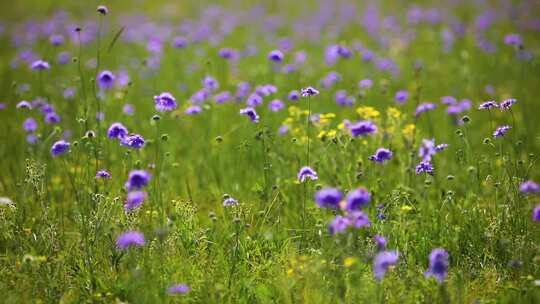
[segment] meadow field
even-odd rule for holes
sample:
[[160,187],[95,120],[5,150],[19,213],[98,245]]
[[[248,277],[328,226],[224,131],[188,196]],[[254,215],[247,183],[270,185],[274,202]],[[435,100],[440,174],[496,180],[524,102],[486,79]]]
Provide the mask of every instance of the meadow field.
[[0,303],[540,303],[540,1],[531,0],[359,1],[349,0],[111,1],[25,0],[0,3]]

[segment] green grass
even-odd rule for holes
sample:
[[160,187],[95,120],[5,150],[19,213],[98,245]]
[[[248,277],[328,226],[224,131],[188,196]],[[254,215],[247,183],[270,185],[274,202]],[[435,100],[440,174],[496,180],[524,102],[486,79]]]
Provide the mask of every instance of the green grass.
[[[401,48],[398,35],[384,34],[391,38],[390,47],[382,47],[356,23],[350,23],[334,38],[326,27],[318,41],[294,37],[292,25],[312,1],[282,1],[266,4],[273,14],[281,13],[287,23],[274,36],[261,33],[262,20],[243,23],[216,46],[204,41],[181,50],[171,48],[170,37],[165,41],[159,69],[147,68],[143,62],[149,56],[145,44],[126,42],[127,29],[108,50],[120,28],[119,16],[137,12],[130,2],[120,1],[109,5],[98,49],[97,41],[84,45],[79,58],[76,42],[53,48],[44,37],[30,47],[53,66],[40,76],[24,64],[12,69],[10,63],[17,53],[6,33],[0,39],[0,97],[8,107],[0,112],[0,196],[13,200],[14,206],[0,205],[0,292],[3,303],[398,303],[539,303],[540,291],[534,280],[540,279],[539,223],[531,221],[532,210],[538,203],[537,196],[519,193],[520,182],[530,179],[540,182],[537,160],[540,152],[538,109],[540,71],[537,57],[530,61],[518,60],[514,49],[502,43],[504,35],[517,31],[514,22],[505,17],[485,33],[499,48],[494,54],[486,54],[475,45],[474,19],[484,8],[464,5],[448,10],[470,26],[449,52],[443,52],[440,33],[448,24],[409,26],[416,31],[416,40]],[[183,111],[207,74],[217,78],[221,89],[235,92],[237,83],[248,80],[253,86],[271,83],[279,88],[257,110],[262,119],[257,125],[237,113],[242,105],[232,102],[219,105],[208,99],[199,115],[187,116]],[[328,233],[328,224],[339,211],[318,208],[312,197],[315,192],[326,185],[347,191],[362,186],[370,190],[373,199],[365,210],[373,225],[333,236]],[[320,178],[302,185],[295,180],[299,169],[306,164],[307,129],[306,124],[307,98],[294,102],[285,101],[289,91],[310,85],[320,89],[322,94],[310,98],[311,113],[335,113],[328,123],[310,125],[310,163]],[[356,40],[382,57],[392,58],[401,69],[398,77],[378,70],[374,64],[362,62],[358,52],[330,67],[324,63],[324,48],[337,42],[352,48]],[[84,67],[87,61],[100,52],[100,70],[126,68],[132,85],[107,91],[98,108],[106,114],[104,122],[98,123],[95,118],[98,107],[94,87],[95,70]],[[283,36],[293,39],[294,49],[306,51],[308,61],[299,71],[290,74],[274,73],[265,56]],[[189,1],[182,5],[139,4],[153,22],[172,25],[196,16],[210,3]],[[44,20],[61,6],[55,2],[27,1],[2,6],[8,33],[29,17]],[[127,194],[124,185],[131,169],[142,168],[152,173],[147,199],[139,210],[126,214],[122,205]],[[377,250],[372,238],[376,233],[386,236],[389,249],[399,251],[399,261],[379,283],[373,277],[372,260]],[[347,130],[338,128],[344,119],[361,120],[356,108],[369,105],[379,112],[377,134],[354,139]],[[450,147],[434,156],[435,176],[413,174],[421,139],[434,137],[437,143],[448,143]],[[142,150],[130,150],[105,137],[108,126],[117,120],[148,141]],[[450,256],[449,276],[442,285],[424,276],[432,248],[445,248]],[[471,99],[474,106],[466,114],[471,121],[461,126],[455,125],[438,99],[446,95]],[[16,102],[45,96],[62,118],[60,125],[45,125],[39,110],[15,109]],[[355,107],[339,107],[334,101],[335,90],[345,89],[351,94],[359,94],[358,80],[372,78],[375,86],[357,98]],[[236,67],[217,56],[220,47],[244,48],[247,44],[259,47],[258,55],[241,59]],[[179,109],[155,119],[153,96],[169,90],[179,102]],[[141,230],[147,239],[144,247],[117,250],[116,237],[127,230]],[[97,20],[94,3],[64,4],[74,21]],[[483,100],[517,98],[511,112],[476,110]],[[52,158],[49,148],[67,129],[72,132],[70,152]],[[22,124],[27,117],[37,118],[39,143],[27,144]],[[385,2],[379,9],[405,22],[407,4]],[[521,31],[526,47],[538,57],[540,44],[537,31]],[[392,148],[394,158],[382,165],[367,160],[380,147]],[[321,88],[318,81],[331,71],[338,71],[343,79],[330,89]],[[438,102],[438,108],[415,118],[414,111],[418,102]],[[176,283],[186,283],[193,289],[185,295],[169,295],[166,288]],[[287,102],[287,109],[272,114],[265,105],[275,97]],[[55,65],[57,53],[68,49],[77,60],[65,65]],[[493,127],[506,124],[513,127],[504,138],[492,139]],[[410,98],[403,106],[394,103],[394,93],[401,89],[409,90]],[[67,86],[79,90],[75,99],[67,102],[61,94]],[[222,204],[225,193],[239,200],[239,206],[225,208]],[[104,168],[112,174],[111,180],[95,180],[95,172]],[[132,103],[136,109],[134,116],[122,114],[122,105]],[[285,122],[290,125],[290,133],[282,137],[277,130]],[[413,136],[402,133],[407,124],[417,125]],[[496,89],[493,97],[483,90],[488,83]],[[379,204],[383,204],[384,221],[377,218]],[[32,87],[27,93],[18,90],[25,82]],[[323,131],[336,130],[335,135],[317,137]],[[294,52],[286,54],[286,62],[293,62]],[[252,6],[248,1],[238,1],[243,8]],[[499,13],[509,14],[504,8],[493,6]],[[530,15],[540,11],[531,4]],[[524,8],[517,16],[527,19]],[[84,135],[92,129],[98,137]],[[307,195],[304,223],[303,199]],[[223,7],[240,7],[226,2]],[[419,60],[424,68],[414,69]]]

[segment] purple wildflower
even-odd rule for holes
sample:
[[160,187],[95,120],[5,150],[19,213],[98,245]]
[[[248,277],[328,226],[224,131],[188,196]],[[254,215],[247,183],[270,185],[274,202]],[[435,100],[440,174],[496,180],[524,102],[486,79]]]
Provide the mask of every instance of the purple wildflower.
[[494,138],[498,138],[502,137],[509,131],[511,127],[507,125],[502,125],[504,126],[497,127],[495,131],[493,132],[493,136]]
[[507,99],[501,102],[500,105],[500,110],[503,111],[510,110],[510,109],[517,101],[516,99],[510,98],[512,99]]
[[533,210],[533,214],[532,218],[534,222],[540,221],[540,204],[538,204]]
[[379,251],[385,250],[387,246],[387,242],[386,238],[381,235],[378,235],[378,234],[374,236],[373,239],[377,245],[378,252]]
[[58,124],[61,120],[60,116],[54,112],[50,112],[45,115],[45,122],[48,124]]
[[282,61],[284,56],[282,52],[278,50],[272,50],[268,55],[268,59],[274,62],[280,62]]
[[316,89],[312,87],[301,88],[301,95],[302,97],[315,96],[319,94],[319,91]]
[[111,174],[108,171],[104,170],[100,170],[96,173],[95,178],[100,179],[109,179],[111,178]]
[[520,186],[520,192],[524,193],[525,194],[530,194],[539,193],[540,191],[540,186],[533,181],[531,180],[530,180],[523,182]]
[[351,191],[347,194],[346,201],[345,210],[350,211],[358,210],[365,207],[371,200],[371,196],[368,190],[364,188],[360,187],[355,190]]
[[399,90],[401,91],[396,92],[395,97],[396,102],[401,103],[405,103],[407,100],[409,96],[409,94],[408,92],[404,90]]
[[188,42],[186,38],[182,37],[175,37],[172,42],[173,47],[178,49],[185,48],[187,46]]
[[31,69],[36,70],[46,70],[50,69],[50,67],[49,63],[43,60],[35,60],[31,65]]
[[351,226],[358,229],[364,227],[368,227],[372,224],[371,223],[368,217],[364,212],[360,211],[354,211],[350,213],[348,217],[351,223]]
[[493,108],[497,108],[500,106],[494,101],[487,101],[480,104],[480,105],[478,109],[480,110],[484,110],[486,109],[488,110]]
[[375,277],[377,281],[381,281],[385,275],[388,270],[390,266],[396,265],[398,261],[398,253],[395,251],[383,251],[378,253],[374,260],[373,265],[373,270]]
[[123,108],[122,109],[123,113],[127,114],[128,115],[133,115],[135,111],[135,109],[133,105],[131,104],[124,104]]
[[383,163],[386,161],[391,159],[393,154],[389,149],[384,148],[381,148],[377,149],[375,154],[369,157],[368,159],[379,163]]
[[415,171],[418,176],[421,173],[426,173],[430,175],[434,175],[434,168],[430,161],[422,161],[416,166]]
[[143,233],[136,231],[128,231],[122,234],[117,238],[116,245],[119,250],[124,250],[130,247],[131,246],[144,246],[145,242],[144,236]]
[[263,98],[258,94],[254,93],[250,95],[247,100],[246,103],[249,107],[256,107],[262,104],[263,102]]
[[110,139],[122,139],[128,135],[128,130],[125,126],[118,122],[114,122],[109,128],[107,134]]
[[421,113],[426,112],[432,110],[434,110],[437,106],[436,104],[427,102],[429,103],[423,103],[417,106],[415,113],[416,116],[419,116]]
[[129,172],[128,180],[125,185],[128,191],[136,190],[140,190],[141,189],[148,184],[151,178],[151,174],[144,170],[133,170]]
[[457,102],[456,98],[452,96],[444,96],[442,97],[441,98],[441,103],[445,104],[446,105],[455,105]]
[[225,206],[225,207],[238,205],[238,200],[235,199],[231,197],[226,197],[228,198],[225,198],[223,202],[223,206]]
[[70,148],[70,143],[63,140],[59,140],[53,144],[50,151],[52,156],[55,157],[56,157],[63,154],[69,150]]
[[137,134],[133,134],[133,135],[126,136],[122,138],[121,139],[121,145],[126,146],[133,149],[139,149],[143,147],[145,143],[144,139],[141,135]]
[[378,130],[376,126],[373,122],[369,121],[359,121],[359,122],[349,125],[348,127],[350,130],[353,137],[364,136],[368,135],[369,134],[374,133]]
[[521,36],[518,34],[509,34],[504,37],[504,43],[511,46],[515,46],[517,47],[522,46],[523,42]]
[[315,193],[315,200],[319,207],[324,208],[330,208],[337,209],[341,200],[343,196],[343,195],[339,189],[335,188],[323,188]]
[[111,89],[113,86],[116,78],[113,73],[107,70],[100,72],[98,76],[97,77],[98,84],[100,89],[105,90]]
[[307,166],[305,166],[301,168],[297,175],[299,182],[303,182],[307,180],[308,179],[313,180],[317,180],[318,178],[318,176],[316,172],[311,168]]
[[285,105],[284,104],[281,100],[277,99],[276,99],[274,100],[273,100],[268,104],[268,108],[273,112],[278,112],[283,109]]
[[170,111],[174,110],[177,106],[176,100],[173,95],[168,92],[164,92],[157,96],[154,96],[155,107],[157,111],[162,112]]
[[358,85],[361,89],[368,89],[372,87],[373,83],[373,81],[369,79],[364,79],[360,81]]
[[170,294],[185,294],[191,291],[191,289],[187,284],[183,284],[183,283],[181,284],[177,284],[173,285],[167,289],[167,292]]
[[328,227],[330,234],[334,235],[342,232],[346,230],[351,224],[350,218],[339,215],[336,215],[336,216],[331,222]]
[[96,10],[96,11],[102,15],[107,15],[108,13],[108,9],[107,7],[103,5],[99,5]]
[[64,43],[65,39],[63,35],[58,34],[54,34],[49,37],[49,41],[52,45],[57,46],[62,45]]
[[194,115],[199,113],[202,112],[202,108],[198,105],[191,105],[193,106],[189,106],[184,112],[185,114],[190,115]]
[[30,117],[31,118],[27,118],[23,123],[23,127],[26,132],[31,133],[35,132],[37,129],[37,123],[35,119]]
[[248,108],[241,109],[239,113],[242,115],[249,117],[252,122],[257,123],[258,123],[260,118],[258,114],[256,113],[255,109],[251,107],[246,107]]
[[22,101],[18,103],[17,102],[16,108],[21,108],[32,109],[32,104],[30,102],[26,101]]
[[429,269],[425,273],[426,278],[433,276],[439,283],[442,283],[448,274],[449,260],[449,255],[446,250],[439,248],[432,250],[429,256]]
[[300,93],[296,90],[292,90],[294,91],[289,92],[288,96],[288,100],[293,101],[297,101],[300,97]]
[[224,91],[219,93],[214,96],[214,101],[219,104],[222,104],[231,100],[232,100],[232,94],[228,91]]
[[217,80],[214,78],[210,76],[206,76],[203,81],[202,83],[204,87],[205,88],[210,91],[214,91],[218,89],[219,88],[219,84]]
[[229,48],[221,48],[218,53],[220,57],[229,60],[238,58],[239,55],[237,51],[233,49]]
[[128,212],[133,210],[141,206],[144,201],[147,197],[147,193],[143,191],[134,191],[128,193],[124,206],[125,211]]

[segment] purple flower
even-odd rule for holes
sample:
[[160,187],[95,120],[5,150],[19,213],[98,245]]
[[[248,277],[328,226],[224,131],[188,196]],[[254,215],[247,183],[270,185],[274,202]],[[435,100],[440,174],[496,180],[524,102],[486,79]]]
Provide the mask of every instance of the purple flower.
[[511,46],[518,46],[516,47],[522,46],[523,42],[521,36],[518,34],[509,34],[504,37],[504,43]]
[[532,217],[533,221],[540,221],[540,204],[539,204],[534,208],[533,212],[533,216]]
[[278,50],[272,50],[268,55],[268,59],[274,62],[280,62],[282,61],[284,56],[282,52]]
[[172,42],[173,47],[178,49],[185,48],[187,46],[188,42],[186,38],[182,37],[175,37]]
[[54,112],[50,112],[45,115],[45,122],[48,124],[58,124],[61,120],[60,116]]
[[494,138],[498,138],[502,137],[509,131],[511,127],[507,125],[502,125],[504,126],[497,127],[495,131],[493,132],[493,136]]
[[100,72],[98,76],[97,77],[98,84],[100,88],[100,89],[105,90],[111,89],[113,87],[116,77],[110,71],[106,70],[101,72]]
[[315,96],[319,94],[319,91],[316,89],[312,87],[301,88],[301,95],[302,97]]
[[500,105],[500,110],[503,111],[510,110],[510,109],[517,101],[516,99],[510,98],[512,99],[507,99],[501,102]]
[[256,107],[262,104],[263,102],[263,98],[258,94],[254,93],[250,95],[247,100],[246,103],[249,107]]
[[223,202],[223,206],[227,207],[230,206],[238,205],[238,200],[235,199],[231,197],[226,197],[228,198],[225,198]]
[[116,245],[119,250],[124,250],[130,247],[131,246],[136,246],[140,247],[145,245],[145,241],[143,233],[136,231],[127,231],[119,236],[116,241]]
[[377,281],[381,281],[387,272],[389,267],[397,264],[398,260],[398,253],[395,251],[383,251],[378,253],[374,260],[373,265],[373,270],[375,277]]
[[373,81],[369,79],[364,79],[360,81],[358,85],[361,89],[368,89],[372,87],[373,83]]
[[335,100],[338,105],[343,106],[352,106],[355,102],[355,98],[352,96],[348,96],[346,91],[344,90],[340,90],[335,93]]
[[107,134],[110,139],[122,139],[128,135],[128,130],[125,126],[118,122],[114,122],[109,128]]
[[167,291],[170,294],[185,294],[191,291],[191,288],[186,284],[175,284],[168,288]]
[[381,235],[375,235],[373,238],[373,239],[377,245],[378,252],[379,251],[385,250],[387,246],[387,242],[386,238]]
[[202,109],[200,106],[196,105],[192,105],[186,109],[184,113],[188,115],[194,115],[199,113],[203,110]]
[[123,113],[127,114],[128,115],[133,115],[135,111],[135,109],[133,105],[131,104],[124,104],[123,108],[122,109]]
[[219,88],[219,84],[217,80],[214,78],[210,76],[206,76],[204,79],[202,85],[203,83],[204,88],[205,88],[210,91],[214,91],[218,89]]
[[16,108],[21,108],[32,109],[32,104],[30,102],[26,101],[22,101],[18,103],[17,102]]
[[449,145],[445,143],[441,144],[440,144],[436,146],[435,147],[435,151],[438,152],[442,151],[448,147]]
[[69,150],[70,148],[70,143],[63,140],[59,140],[53,144],[50,151],[52,156],[55,157],[56,157],[63,154]]
[[336,215],[336,216],[329,225],[328,229],[329,229],[330,234],[334,235],[340,233],[344,231],[351,225],[351,221],[348,217],[344,217],[340,215]]
[[279,135],[284,135],[288,133],[289,129],[290,128],[286,125],[283,125],[279,127],[278,131]]
[[177,106],[176,100],[173,95],[167,92],[164,92],[157,96],[154,96],[155,107],[157,111],[162,112],[170,111],[174,110]]
[[389,149],[383,148],[379,148],[374,155],[370,156],[368,159],[379,163],[383,163],[386,161],[391,159],[393,154]]
[[50,67],[49,63],[43,60],[35,60],[31,65],[31,69],[36,70],[46,70],[50,69]]
[[232,100],[232,94],[228,91],[224,91],[220,93],[215,95],[214,97],[214,101],[219,104],[222,104],[231,100]]
[[345,208],[347,211],[351,211],[358,210],[365,207],[371,200],[371,196],[368,190],[364,188],[361,187],[349,192],[347,195]]
[[111,178],[111,174],[108,171],[104,170],[99,170],[96,174],[95,178],[100,179],[109,179]]
[[315,200],[319,207],[324,208],[328,208],[337,209],[341,200],[343,196],[343,195],[339,189],[335,188],[323,188],[315,193]]
[[439,283],[442,283],[448,274],[449,260],[449,254],[444,249],[438,248],[432,250],[429,256],[429,269],[425,273],[426,278],[433,276]]
[[368,217],[364,212],[360,211],[354,211],[350,213],[348,217],[351,223],[351,226],[358,229],[364,227],[368,227],[372,224],[371,223]]
[[302,183],[308,179],[313,180],[317,180],[318,178],[318,176],[316,172],[311,168],[307,166],[305,166],[301,168],[297,175],[298,180]]
[[349,125],[348,129],[349,128],[353,137],[364,136],[374,133],[378,130],[376,126],[373,122],[369,121],[359,121],[359,122]]
[[144,170],[133,170],[129,172],[128,180],[125,185],[128,191],[136,190],[140,190],[141,189],[148,184],[151,178],[151,174]]
[[242,115],[249,117],[252,122],[258,123],[260,118],[258,114],[256,112],[252,107],[246,107],[248,108],[241,109],[239,113]]
[[147,197],[147,193],[143,191],[134,191],[128,193],[124,206],[125,211],[128,212],[133,210],[141,206],[144,201]]
[[75,96],[77,92],[77,90],[75,88],[71,87],[67,88],[63,91],[63,97],[67,100],[72,100]]
[[524,193],[525,194],[531,194],[540,192],[540,186],[533,181],[531,180],[530,180],[523,182],[520,186],[520,192]]
[[281,100],[277,99],[274,99],[276,100],[272,100],[268,105],[268,108],[273,112],[277,112],[283,109],[285,105],[284,104]]
[[415,169],[416,175],[418,175],[421,173],[426,173],[430,175],[434,175],[434,168],[430,161],[422,161],[417,165]]
[[401,103],[405,103],[407,100],[409,96],[409,94],[408,92],[404,90],[399,90],[401,91],[396,92],[395,97],[396,102]]
[[26,132],[31,133],[35,132],[36,131],[38,126],[36,120],[32,118],[27,118],[23,123],[23,127]]
[[421,157],[423,161],[429,162],[432,158],[432,156],[436,154],[435,144],[435,140],[433,139],[422,139],[422,144],[419,149],[419,157]]
[[29,144],[33,144],[37,143],[38,139],[38,137],[34,134],[28,134],[26,137],[26,139]]
[[480,110],[484,110],[486,109],[488,110],[493,108],[497,108],[500,106],[494,101],[487,101],[481,104],[480,105],[478,109]]
[[441,98],[441,103],[445,104],[446,105],[455,105],[457,102],[456,98],[452,96],[444,96],[442,97]]
[[218,53],[220,57],[229,60],[238,58],[239,55],[237,51],[233,49],[229,48],[221,48]]
[[121,139],[121,145],[134,149],[139,149],[143,147],[145,143],[144,139],[141,135],[137,134],[133,134],[133,135],[126,136],[122,138]]
[[423,103],[419,105],[418,105],[415,112],[415,115],[418,116],[422,113],[425,112],[432,110],[434,110],[437,106],[436,104],[432,103]]
[[292,101],[296,101],[299,100],[300,96],[300,93],[296,90],[292,90],[294,91],[289,92],[288,96],[288,100]]
[[52,45],[57,46],[62,45],[64,43],[65,39],[63,35],[58,34],[54,34],[49,37],[49,41]]

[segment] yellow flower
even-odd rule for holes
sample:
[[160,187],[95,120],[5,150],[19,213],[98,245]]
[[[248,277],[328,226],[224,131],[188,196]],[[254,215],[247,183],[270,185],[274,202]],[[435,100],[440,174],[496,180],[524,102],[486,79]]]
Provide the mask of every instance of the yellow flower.
[[389,116],[396,119],[400,117],[401,116],[401,112],[396,108],[394,107],[389,107],[387,111],[388,116]]
[[348,257],[344,259],[344,266],[348,268],[349,268],[355,264],[356,264],[357,260],[357,258],[353,257]]
[[292,276],[294,272],[295,271],[291,268],[290,267],[287,271],[287,275],[290,276]]
[[409,205],[405,205],[401,207],[401,211],[404,212],[408,212],[414,209],[413,208],[413,207]]
[[415,129],[416,128],[414,124],[407,124],[402,131],[402,134],[407,138],[411,138],[414,133]]
[[375,108],[368,106],[361,106],[356,110],[359,115],[365,119],[374,119],[380,116],[380,113]]
[[317,136],[320,140],[321,139],[324,138],[327,134],[327,132],[323,130],[322,131],[321,130]]

